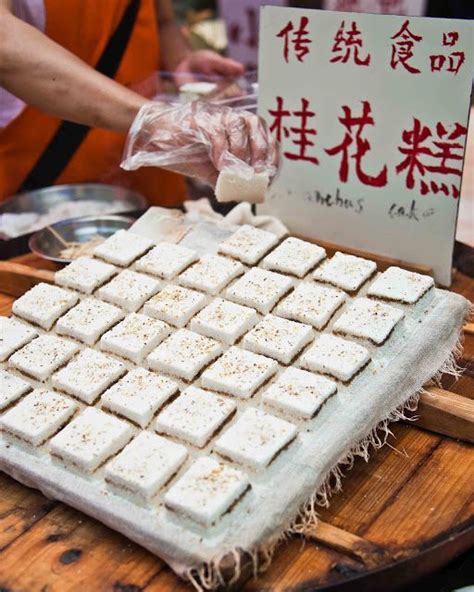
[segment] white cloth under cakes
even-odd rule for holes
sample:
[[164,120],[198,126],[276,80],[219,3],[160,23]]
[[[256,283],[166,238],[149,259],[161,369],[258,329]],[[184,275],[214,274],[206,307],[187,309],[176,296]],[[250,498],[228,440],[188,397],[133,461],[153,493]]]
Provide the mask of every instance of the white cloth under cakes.
[[331,284],[344,290],[351,292],[358,290],[375,272],[377,267],[375,262],[351,255],[336,252],[332,258],[326,262],[324,262],[317,268],[313,274],[314,279]]
[[218,255],[208,254],[202,256],[200,260],[185,271],[179,276],[178,280],[181,285],[203,291],[210,294],[215,295],[228,285],[231,281],[244,272],[245,268],[240,262]]
[[12,308],[12,312],[17,316],[33,323],[41,327],[46,330],[50,329],[59,317],[77,303],[78,299],[77,294],[68,290],[44,283],[39,283],[14,302]]
[[234,343],[246,332],[254,326],[258,319],[258,315],[254,309],[218,298],[216,298],[207,306],[198,313],[190,322],[190,328],[194,331],[216,339],[230,345]]
[[289,237],[264,258],[261,264],[265,269],[291,274],[301,278],[305,275],[321,261],[326,257],[326,252],[323,248],[308,242],[293,237]]
[[114,264],[121,266],[127,266],[152,247],[154,243],[149,239],[141,236],[130,231],[123,230],[119,230],[105,241],[99,245],[94,250],[94,256]]
[[249,225],[241,225],[238,230],[227,239],[220,243],[219,247],[219,251],[244,263],[250,265],[257,263],[268,251],[277,244],[278,238],[273,233],[262,230]]
[[169,279],[173,278],[199,258],[196,252],[182,245],[163,242],[159,244],[143,257],[135,263],[135,269],[163,279]]
[[113,305],[94,298],[87,298],[82,301],[59,320],[57,324],[56,329],[59,334],[74,338],[88,345],[92,345],[113,325],[123,318],[124,314],[122,310]]
[[404,303],[413,304],[419,300],[428,290],[434,286],[434,281],[432,277],[405,270],[395,266],[389,268],[379,276],[376,279],[369,288],[368,295],[385,299],[399,301]]
[[100,298],[110,303],[118,306],[129,312],[136,312],[144,303],[148,299],[154,295],[159,290],[160,286],[159,281],[152,277],[129,270],[124,270],[109,282],[98,290],[97,295]]
[[281,274],[258,268],[253,268],[230,286],[226,291],[226,297],[231,300],[237,303],[252,307],[263,314],[268,314],[275,305],[291,288],[294,281],[290,278]]
[[96,289],[107,281],[117,272],[117,268],[112,265],[90,257],[83,256],[76,259],[68,265],[55,273],[55,283],[61,286],[75,290],[86,294],[90,294]]
[[169,285],[144,304],[144,312],[148,315],[166,322],[176,327],[180,328],[185,326],[193,315],[197,313],[206,303],[206,297],[200,292],[179,286],[173,285]]
[[12,353],[32,340],[38,333],[31,327],[29,327],[13,318],[0,317],[0,361],[6,360]]

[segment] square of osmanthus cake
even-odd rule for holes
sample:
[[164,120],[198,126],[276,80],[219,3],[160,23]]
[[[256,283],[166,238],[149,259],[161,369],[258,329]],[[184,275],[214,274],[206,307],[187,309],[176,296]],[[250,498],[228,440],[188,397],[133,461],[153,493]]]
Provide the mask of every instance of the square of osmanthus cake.
[[91,472],[124,447],[133,435],[133,429],[127,422],[93,407],[87,407],[53,438],[50,443],[50,449],[51,453],[63,460],[66,464],[71,464],[87,472]]
[[12,310],[15,315],[39,326],[46,330],[50,329],[59,317],[77,303],[79,295],[66,289],[40,282],[13,303]]
[[13,318],[0,317],[0,361],[6,360],[12,353],[26,344],[37,336],[37,332],[32,328],[24,324]]
[[202,448],[221,427],[235,409],[235,403],[230,399],[196,387],[191,386],[181,393],[179,397],[172,402],[158,415],[155,426],[157,432],[175,437],[197,447]]
[[73,308],[60,319],[57,324],[56,329],[59,334],[74,338],[88,345],[93,345],[105,331],[124,317],[123,311],[119,308],[113,305],[94,298],[86,298]]
[[206,296],[200,292],[179,286],[175,285],[169,285],[144,304],[144,312],[148,315],[161,320],[179,328],[184,327],[193,315],[197,313],[206,303]]
[[278,240],[277,236],[270,232],[259,229],[249,225],[241,225],[238,230],[227,239],[220,243],[219,250],[222,253],[249,265],[254,265],[273,247],[277,244]]
[[178,280],[181,285],[203,291],[210,294],[215,295],[220,291],[245,270],[244,266],[239,262],[223,256],[211,254],[206,254],[200,258],[198,262],[194,264],[186,270],[179,276]]
[[334,256],[326,262],[324,262],[317,268],[313,274],[313,279],[331,284],[344,290],[351,292],[358,290],[376,271],[376,263],[372,261],[351,255],[336,252]]
[[248,466],[254,469],[261,469],[268,465],[282,449],[294,439],[297,433],[296,425],[253,407],[249,407],[237,419],[215,442],[215,450],[226,458],[228,458],[237,463]]
[[402,319],[404,315],[403,311],[396,307],[366,298],[357,298],[351,304],[348,309],[343,312],[334,325],[335,332],[370,340],[377,345],[382,344],[389,336],[398,322]]
[[124,364],[112,357],[95,350],[87,348],[81,351],[79,355],[63,368],[53,375],[52,382],[56,388],[74,396],[88,404],[92,404],[102,392],[123,374],[125,373],[126,368]]
[[412,272],[394,266],[389,268],[375,279],[369,288],[368,295],[370,296],[412,304],[418,301],[428,290],[434,286],[434,281],[432,277]]
[[222,515],[229,511],[249,487],[248,477],[241,471],[229,466],[213,457],[206,456],[198,458],[177,482],[173,484],[164,497],[165,505],[170,509],[189,518],[202,525],[208,527],[215,523]]
[[177,244],[162,242],[156,246],[147,254],[135,263],[135,269],[163,279],[172,279],[187,267],[197,260],[198,256],[196,252],[184,246]]
[[178,391],[178,384],[172,380],[141,368],[137,368],[130,371],[126,375],[104,392],[101,399],[101,406],[130,420],[144,428],[150,421],[157,410],[173,395]]
[[152,498],[159,490],[178,470],[188,455],[186,447],[155,434],[148,432],[140,432],[123,450],[105,466],[105,479],[114,485],[137,494],[146,499]]
[[135,312],[142,306],[144,302],[156,293],[160,287],[160,282],[156,279],[146,275],[127,269],[120,273],[108,283],[98,290],[97,295],[100,298],[112,304],[114,304],[130,312]]
[[282,296],[283,297],[290,290],[293,285],[293,281],[290,277],[270,271],[258,268],[253,268],[226,289],[226,298],[240,304],[254,308],[263,314],[268,314]]
[[292,237],[286,239],[263,259],[262,266],[266,269],[291,274],[301,278],[305,275],[321,261],[326,257],[326,253],[325,249],[311,243]]
[[35,339],[11,356],[8,362],[9,366],[18,370],[41,381],[45,380],[58,368],[67,362],[79,349],[79,345],[69,340],[48,334],[44,334]]
[[101,349],[131,360],[136,363],[140,363],[152,349],[158,345],[170,332],[170,327],[166,323],[143,314],[136,313],[132,313],[102,336],[100,343]]
[[112,265],[100,260],[85,256],[78,258],[62,269],[55,273],[55,283],[64,287],[73,289],[86,294],[90,294],[96,289],[107,281],[117,272],[117,268]]
[[302,419],[308,419],[314,416],[323,404],[337,389],[336,383],[329,378],[296,368],[290,367],[285,370],[265,391],[262,396],[262,400],[268,405],[283,413],[289,414]]
[[0,370],[0,411],[18,399],[24,394],[31,389],[31,385],[26,381],[11,373],[4,370]]
[[0,419],[0,428],[4,431],[11,434],[37,447],[54,434],[67,422],[77,409],[77,405],[70,399],[54,391],[43,389],[37,389],[27,395],[17,404],[5,413]]
[[114,264],[124,267],[129,265],[141,255],[151,248],[155,244],[149,239],[141,236],[130,231],[123,230],[119,230],[94,249],[94,256]]

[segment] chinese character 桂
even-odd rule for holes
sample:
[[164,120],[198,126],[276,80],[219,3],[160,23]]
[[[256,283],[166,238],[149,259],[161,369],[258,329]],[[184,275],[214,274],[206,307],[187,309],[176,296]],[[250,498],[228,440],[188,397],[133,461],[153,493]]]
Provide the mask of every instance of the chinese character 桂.
[[309,47],[311,41],[307,27],[309,19],[303,15],[300,20],[299,27],[295,29],[292,21],[289,21],[287,25],[277,34],[277,37],[283,38],[284,42],[283,53],[284,58],[287,63],[289,62],[290,44],[298,61],[303,62],[304,58],[310,52]]
[[403,24],[399,31],[390,38],[393,39],[390,65],[392,69],[396,69],[400,63],[409,73],[417,74],[421,71],[410,63],[410,61],[414,56],[413,49],[416,43],[420,42],[424,37],[412,33],[409,28],[409,20],[407,19]]
[[347,63],[351,59],[356,65],[367,66],[370,64],[371,56],[370,53],[363,57],[361,56],[360,51],[363,46],[363,41],[361,36],[361,32],[357,27],[356,21],[352,21],[351,27],[346,30],[344,21],[343,20],[335,36],[332,49],[332,53],[335,54],[330,61],[334,63],[337,62]]
[[[437,72],[446,71],[457,75],[461,67],[465,61],[465,53],[462,51],[454,51],[447,55],[443,54],[430,55],[431,72]],[[459,33],[455,31],[451,31],[443,33],[442,45],[445,47],[455,47],[459,38]]]

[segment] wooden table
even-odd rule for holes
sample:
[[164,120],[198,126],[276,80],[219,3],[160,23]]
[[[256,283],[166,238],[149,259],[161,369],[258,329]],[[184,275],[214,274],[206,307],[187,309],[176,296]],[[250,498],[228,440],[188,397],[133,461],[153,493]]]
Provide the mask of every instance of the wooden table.
[[[474,544],[474,451],[470,444],[421,429],[412,423],[393,425],[394,436],[384,448],[373,453],[369,464],[359,459],[344,481],[342,492],[333,497],[330,509],[321,509],[320,516],[322,523],[306,541],[294,536],[279,547],[269,570],[256,580],[250,580],[238,589],[248,592],[333,589],[344,590],[385,591],[441,567]],[[15,592],[109,591],[114,592],[189,592],[190,586],[180,581],[165,564],[147,551],[92,519],[27,487],[0,473],[0,590]],[[454,385],[451,378],[442,386],[474,400],[474,335],[467,335],[462,363],[466,369],[463,377]],[[474,281],[458,273],[452,288],[474,302]],[[427,408],[423,415],[425,422],[446,433],[451,428],[443,423],[443,414],[437,416],[435,426]],[[35,267],[53,267],[31,255],[20,258],[22,262]],[[13,298],[0,295],[0,315],[9,314]],[[457,400],[460,415],[472,412],[472,405],[464,398]],[[442,396],[438,403],[443,406]]]

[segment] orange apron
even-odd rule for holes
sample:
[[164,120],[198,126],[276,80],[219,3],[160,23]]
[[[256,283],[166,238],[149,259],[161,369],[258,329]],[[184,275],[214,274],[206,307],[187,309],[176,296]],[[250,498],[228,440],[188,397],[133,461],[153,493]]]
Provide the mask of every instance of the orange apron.
[[[127,172],[119,168],[126,135],[102,129],[91,129],[65,168],[57,179],[55,184],[97,182],[118,184],[140,192],[147,197],[149,203],[154,205],[177,206],[187,197],[184,179],[178,175],[152,167],[145,167],[137,171]],[[46,20],[46,35],[92,66],[96,64],[128,4],[127,0],[45,0]],[[30,106],[26,106],[22,112],[4,128],[0,130],[0,201],[14,194],[45,149],[61,123],[59,119],[49,116]],[[158,31],[154,0],[142,0],[128,45],[115,77],[118,82],[128,86],[139,85],[159,69],[159,48]]]

